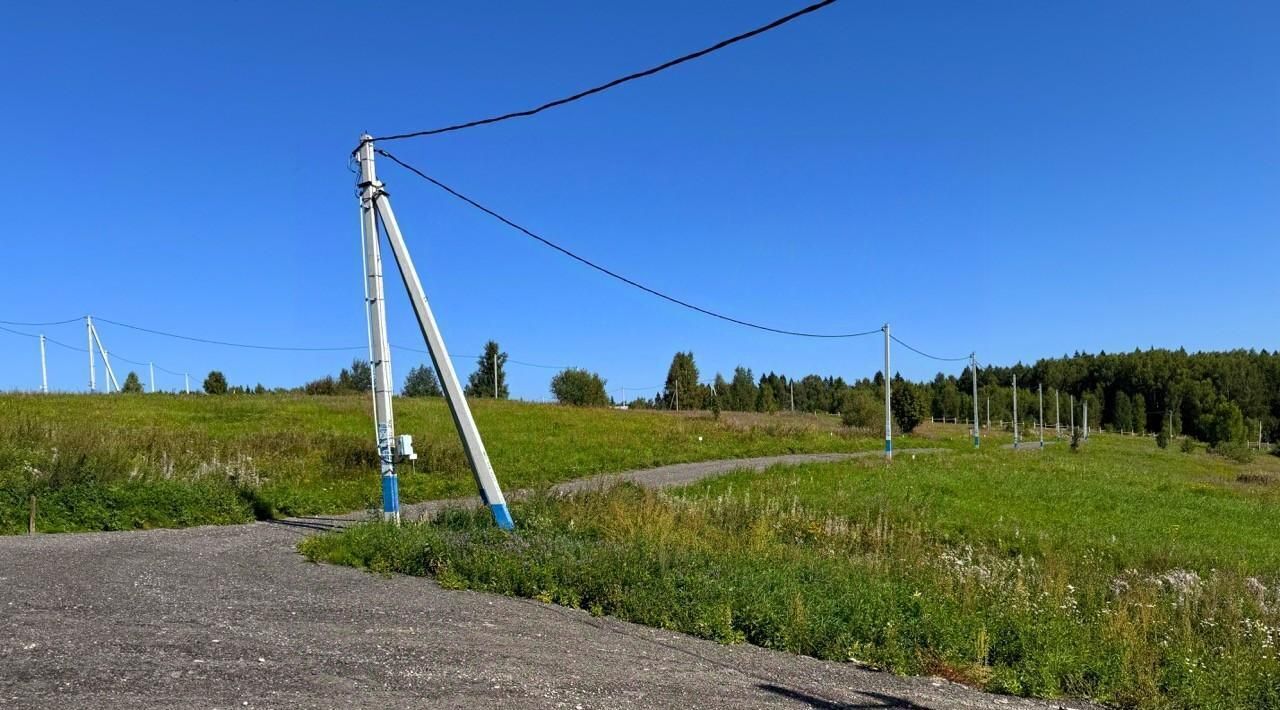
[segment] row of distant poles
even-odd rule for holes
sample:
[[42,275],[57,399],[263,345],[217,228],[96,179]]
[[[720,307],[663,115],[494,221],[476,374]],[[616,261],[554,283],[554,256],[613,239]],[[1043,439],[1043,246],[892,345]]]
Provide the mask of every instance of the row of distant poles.
[[[86,328],[88,364],[88,387],[90,392],[96,392],[98,388],[97,366],[96,361],[100,356],[106,377],[104,378],[105,390],[108,393],[123,391],[111,363],[109,352],[104,345],[91,316],[86,315],[84,319]],[[42,333],[38,335],[40,354],[41,382],[40,393],[49,393],[46,336]],[[149,390],[154,394],[157,390],[155,376],[155,366],[153,362],[147,363],[149,378]],[[183,373],[184,381],[184,392],[190,395],[190,373]]]

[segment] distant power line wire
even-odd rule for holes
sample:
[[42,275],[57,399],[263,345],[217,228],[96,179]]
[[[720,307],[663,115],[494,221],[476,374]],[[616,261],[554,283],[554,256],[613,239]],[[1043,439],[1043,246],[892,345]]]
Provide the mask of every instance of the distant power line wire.
[[920,350],[908,344],[897,337],[891,334],[889,338],[906,348],[922,356],[933,360],[947,362],[952,362],[967,361],[972,357],[968,355],[961,357],[939,357]]
[[543,111],[570,103],[610,89],[625,83],[656,74],[664,70],[704,56],[734,44],[764,33],[832,4],[836,0],[822,0],[757,28],[721,41],[703,49],[671,60],[645,70],[624,76],[569,96],[550,101],[534,108],[433,129],[376,137],[373,141],[388,141],[440,134],[537,114]]
[[4,321],[0,320],[0,324],[13,326],[32,327],[60,325],[76,322],[83,322],[84,316],[75,318],[49,322],[22,322]]
[[[68,349],[80,352],[87,352],[87,349],[67,344],[49,337],[45,336],[45,342],[53,344]],[[24,332],[1,326],[0,331],[4,331],[13,334],[35,339],[39,339],[41,335]]]
[[881,332],[880,328],[860,332],[840,333],[817,333],[791,330],[767,326],[736,318],[699,306],[644,285],[581,256],[541,236],[433,178],[384,150],[378,149],[378,153],[462,201],[500,221],[510,227],[543,244],[589,267],[636,288],[682,307],[722,320],[754,329],[785,335],[812,338],[848,338],[865,336]]
[[305,347],[265,345],[231,342],[178,334],[115,321],[95,316],[97,321],[155,335],[208,344],[249,349],[276,351],[319,352],[366,350],[368,346],[330,347]]

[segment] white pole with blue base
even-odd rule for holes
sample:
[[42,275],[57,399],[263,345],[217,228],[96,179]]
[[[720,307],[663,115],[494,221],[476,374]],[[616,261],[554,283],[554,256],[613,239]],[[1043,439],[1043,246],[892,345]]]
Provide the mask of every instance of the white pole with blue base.
[[[378,221],[382,224],[439,379],[483,501],[489,508],[497,525],[504,530],[514,529],[514,523],[437,324],[386,193],[374,172],[374,147],[370,136],[363,135],[358,153],[361,170],[361,199],[366,241],[378,242]],[[393,463],[407,453],[404,446],[393,446],[392,465],[389,482],[384,468],[384,516],[392,509],[398,521],[398,494]],[[380,331],[385,342],[385,311],[371,309],[371,317],[381,319]],[[388,394],[387,415],[388,428],[390,420],[390,398]],[[380,451],[384,432],[379,428]],[[373,338],[374,329],[371,324],[370,333]],[[386,434],[393,435],[389,427]],[[389,378],[389,355],[387,373]]]
[[887,322],[882,328],[884,335],[884,367],[883,380],[884,384],[885,430],[885,458],[887,462],[892,462],[892,427],[890,361],[890,326]]

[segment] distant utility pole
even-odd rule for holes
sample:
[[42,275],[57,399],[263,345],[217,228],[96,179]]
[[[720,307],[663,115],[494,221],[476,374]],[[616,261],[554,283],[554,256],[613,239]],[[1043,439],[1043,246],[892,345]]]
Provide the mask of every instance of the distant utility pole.
[[1171,408],[1168,413],[1169,427],[1169,437],[1171,440],[1174,436],[1173,421],[1173,412]]
[[891,335],[890,326],[887,322],[882,328],[884,335],[884,370],[883,379],[884,385],[885,429],[885,456],[887,463],[892,461],[891,387],[890,362],[890,339]]
[[986,429],[990,431],[990,396],[988,395],[986,399]]
[[790,407],[791,412],[794,413],[795,412],[794,391],[794,379],[790,380],[789,381]]
[[151,393],[155,393],[156,391],[154,371],[154,362],[149,362],[150,385],[150,389]]
[[1039,411],[1039,438],[1040,448],[1044,449],[1044,411],[1043,390],[1042,383],[1038,383]]
[[973,403],[973,442],[975,448],[979,448],[980,442],[977,381],[977,370],[976,353],[971,353],[971,372]]
[[1012,413],[1013,417],[1012,421],[1013,425],[1013,448],[1017,449],[1019,445],[1018,418],[1017,393],[1017,380],[1016,373],[1013,377],[1013,409]]
[[43,393],[48,393],[47,373],[46,358],[46,338],[42,333],[39,338],[40,347],[42,382],[41,391]]
[[85,316],[88,345],[87,349],[88,357],[89,385],[90,394],[96,391],[96,384],[95,361],[93,350],[93,334],[92,321],[90,316]]
[[675,382],[674,399],[675,407],[675,411],[678,412],[679,410],[679,396],[680,390],[678,376]]
[[1055,437],[1059,439],[1061,435],[1060,424],[1059,394],[1059,390],[1055,388],[1054,393],[1055,415]]
[[507,505],[438,326],[383,185],[376,177],[374,139],[366,134],[361,136],[358,150],[359,176],[359,201],[366,290],[365,298],[369,316],[369,338],[373,359],[375,434],[381,462],[384,520],[399,522],[399,494],[395,463],[415,458],[411,438],[394,436],[389,342],[387,337],[379,222],[383,228],[422,334],[437,372],[467,459],[484,502],[489,508],[498,527],[509,530],[514,527]]
[[111,392],[113,387],[116,392],[120,392],[120,387],[109,360],[109,356],[89,316],[86,316],[87,327],[89,336],[90,380],[91,392],[94,387],[93,349],[95,342],[103,360],[104,368],[108,376],[107,385],[107,392]]
[[190,388],[189,373],[184,373],[184,390],[186,394],[190,394]]
[[492,359],[494,378],[494,399],[498,399],[498,391],[499,387],[498,382],[498,361],[497,354],[496,351]]
[[1075,433],[1074,416],[1074,395],[1070,393],[1069,398],[1069,410],[1070,426],[1073,437]]
[[1087,440],[1089,437],[1088,414],[1088,401],[1083,399],[1083,438]]

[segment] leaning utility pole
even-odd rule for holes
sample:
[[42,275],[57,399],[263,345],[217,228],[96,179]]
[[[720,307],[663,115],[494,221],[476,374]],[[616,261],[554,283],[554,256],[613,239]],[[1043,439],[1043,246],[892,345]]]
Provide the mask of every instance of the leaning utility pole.
[[885,417],[885,457],[888,462],[892,462],[892,441],[891,404],[890,349],[890,326],[887,322],[882,328],[884,335],[884,372],[883,376]]
[[980,444],[978,399],[977,380],[977,370],[976,353],[971,353],[971,372],[973,403],[973,442],[975,448],[979,448]]
[[108,394],[114,386],[114,391],[119,392],[121,391],[119,384],[109,360],[109,354],[103,345],[99,335],[88,316],[85,317],[89,323],[90,345],[91,377],[91,389],[93,384],[92,353],[93,345],[95,342],[103,360],[104,368],[108,376],[107,385]]
[[1013,405],[1012,409],[1013,421],[1013,448],[1017,449],[1019,445],[1018,418],[1017,395],[1017,380],[1016,373],[1013,377]]
[[46,338],[42,333],[39,337],[40,347],[42,380],[41,393],[48,393],[46,355]]
[[502,492],[413,262],[406,246],[387,193],[376,176],[373,138],[362,134],[358,152],[361,219],[366,271],[366,298],[369,314],[369,334],[373,360],[375,417],[377,442],[382,465],[384,519],[399,522],[399,499],[395,463],[416,458],[410,437],[394,438],[391,392],[390,351],[387,338],[378,224],[382,225],[433,363],[439,375],[446,400],[482,498],[500,528],[512,529],[514,525]]

